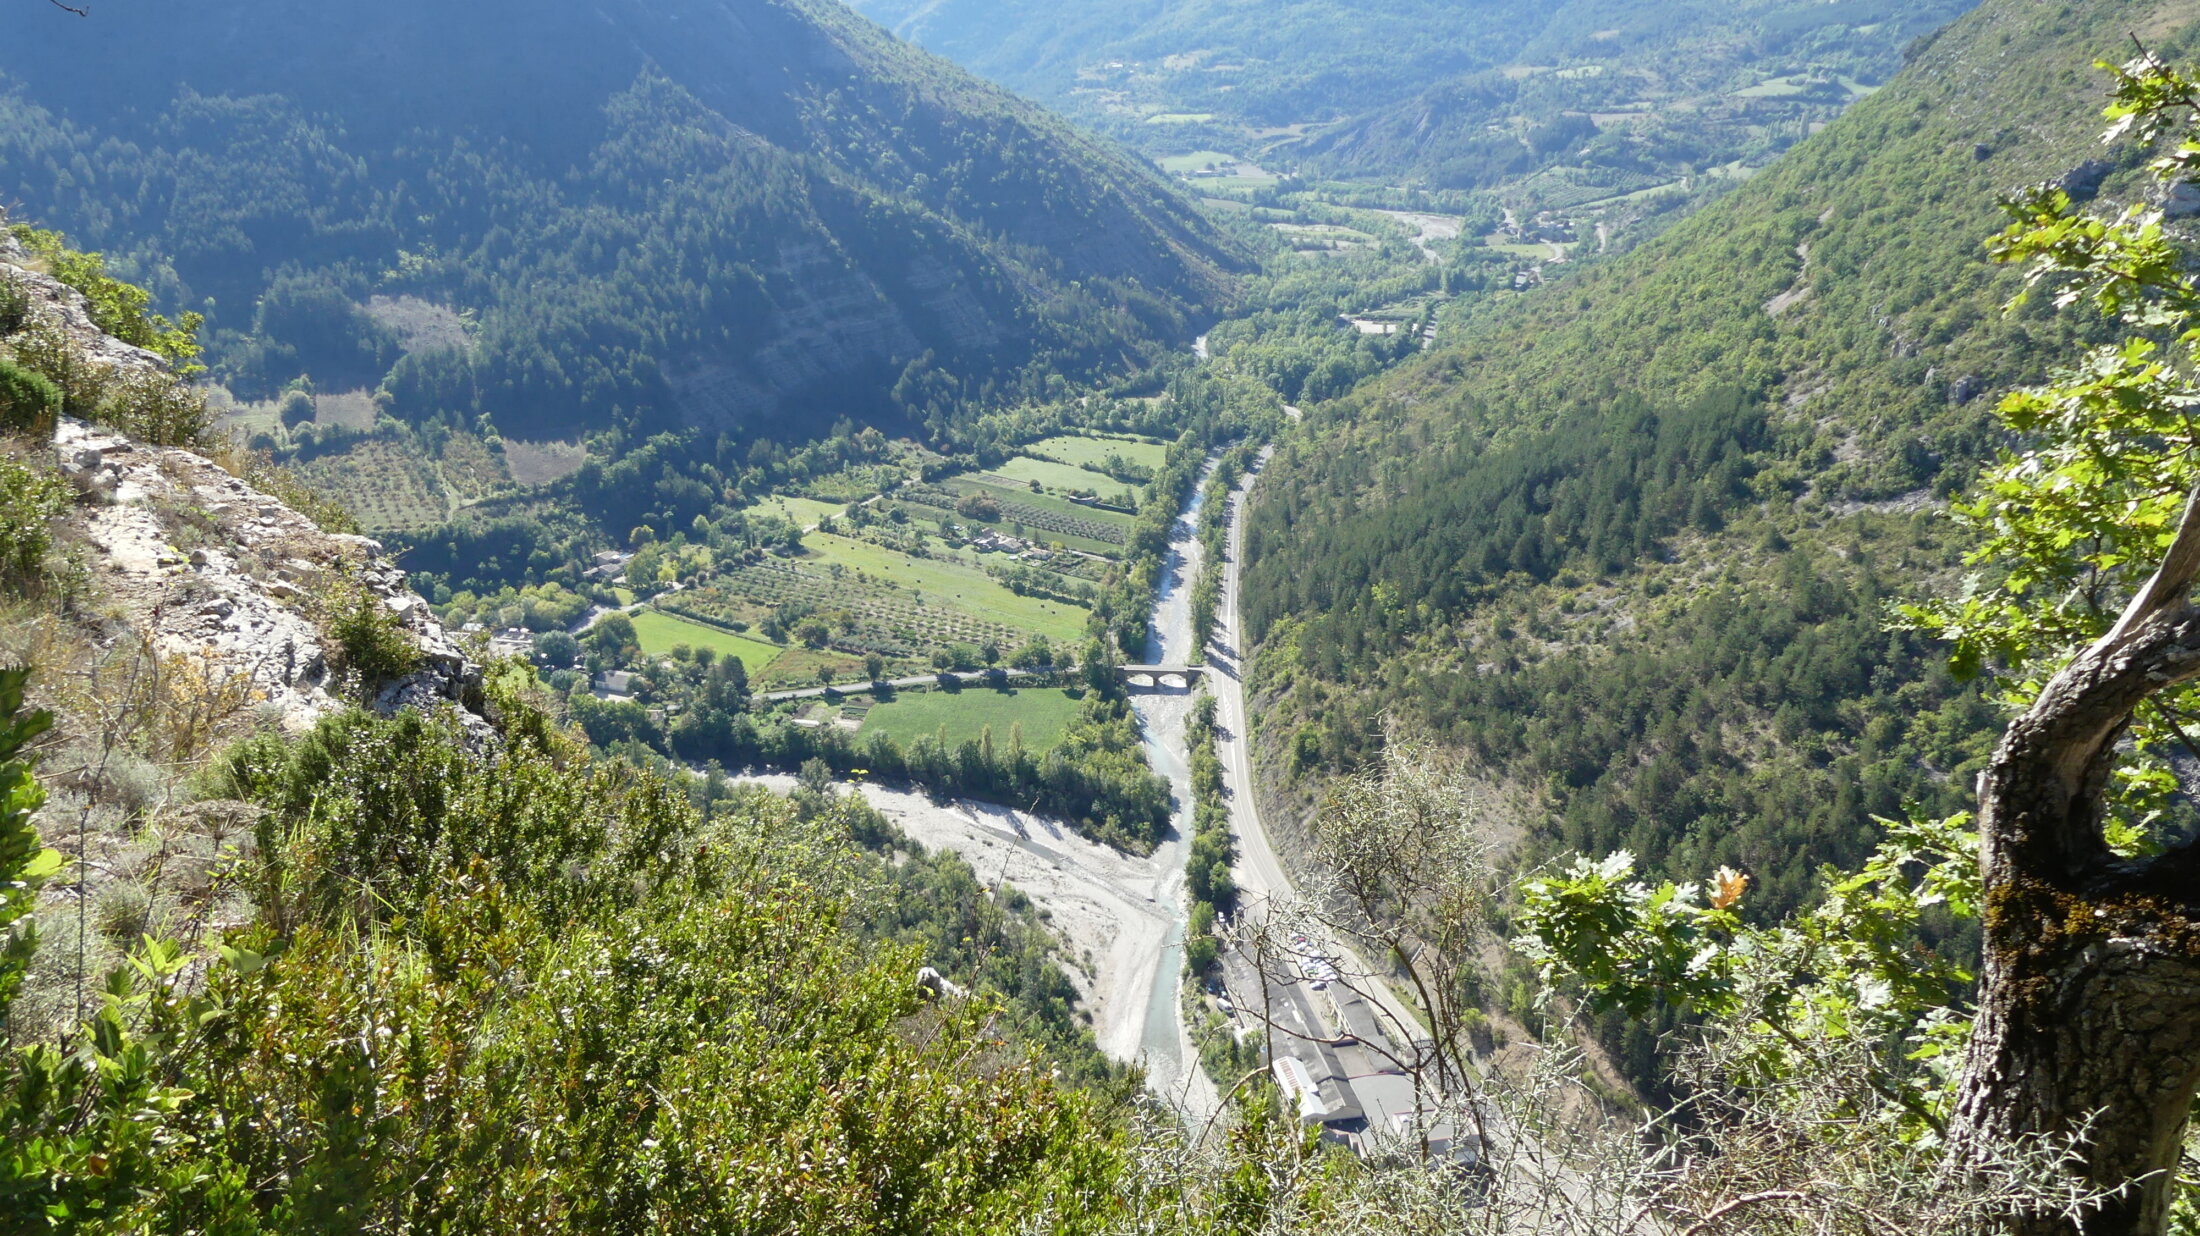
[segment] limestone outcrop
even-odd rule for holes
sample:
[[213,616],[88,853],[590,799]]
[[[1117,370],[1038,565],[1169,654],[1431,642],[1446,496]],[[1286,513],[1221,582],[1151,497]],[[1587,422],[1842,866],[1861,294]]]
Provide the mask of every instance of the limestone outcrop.
[[168,366],[161,356],[107,335],[95,325],[86,298],[75,289],[36,269],[27,248],[7,227],[6,213],[0,210],[0,265],[8,281],[29,294],[33,312],[58,323],[90,361],[131,372],[166,371]]
[[91,551],[84,559],[100,602],[163,655],[214,681],[246,676],[252,698],[292,731],[309,726],[349,694],[323,626],[334,608],[364,596],[387,609],[421,650],[421,669],[376,693],[381,711],[458,704],[469,727],[485,734],[487,726],[468,706],[479,704],[481,675],[375,540],[323,531],[304,516],[194,452],[139,443],[72,419],[63,419],[54,438],[59,469],[81,495],[67,540]]
[[[167,670],[201,677],[218,695],[295,733],[373,687],[372,703],[382,712],[455,706],[462,723],[481,742],[493,733],[482,716],[481,671],[455,643],[376,540],[324,531],[305,515],[194,451],[150,444],[73,417],[61,416],[53,437],[53,463],[78,496],[56,529],[56,548],[78,578],[74,605],[106,644],[124,628],[151,649]],[[81,361],[131,374],[170,372],[162,357],[102,333],[80,293],[41,271],[0,214],[0,279],[29,294],[31,315],[60,329]],[[332,618],[363,601],[385,610],[419,652],[417,670],[391,683],[350,682],[329,633]]]

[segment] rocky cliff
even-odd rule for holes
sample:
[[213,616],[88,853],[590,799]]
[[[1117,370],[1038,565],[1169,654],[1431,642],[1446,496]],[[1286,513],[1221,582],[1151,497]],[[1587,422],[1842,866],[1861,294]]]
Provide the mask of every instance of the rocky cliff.
[[[141,441],[64,414],[53,431],[51,463],[75,498],[51,528],[59,581],[47,587],[54,616],[105,649],[124,639],[142,644],[156,664],[188,672],[232,713],[249,711],[294,733],[350,700],[370,701],[380,712],[455,705],[466,727],[484,737],[489,728],[481,716],[481,671],[451,639],[377,541],[330,531],[203,453]],[[17,239],[0,227],[0,281],[28,295],[27,318],[38,327],[59,327],[78,363],[142,377],[169,372],[162,358],[102,333],[83,294],[45,273]],[[387,681],[364,681],[349,668],[338,626],[363,612],[366,624],[405,645],[412,671]],[[231,456],[227,443],[203,443],[213,457]],[[81,667],[48,664],[47,675],[65,675]],[[239,471],[251,472],[249,457],[232,457]]]

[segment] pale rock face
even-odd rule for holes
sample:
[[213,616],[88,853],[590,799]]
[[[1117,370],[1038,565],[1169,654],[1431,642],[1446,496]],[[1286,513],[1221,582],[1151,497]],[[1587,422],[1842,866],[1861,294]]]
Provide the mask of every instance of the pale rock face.
[[347,579],[388,607],[423,649],[423,669],[381,690],[376,702],[381,711],[456,705],[468,730],[486,740],[490,727],[465,705],[477,699],[482,677],[374,540],[323,532],[303,516],[194,453],[138,443],[82,422],[64,418],[56,430],[55,446],[62,473],[84,497],[71,517],[103,603],[161,654],[216,682],[245,676],[258,703],[275,711],[286,731],[301,731],[341,705],[330,653],[309,611],[332,586]]
[[[58,469],[80,494],[61,539],[84,550],[96,601],[177,669],[241,688],[254,705],[271,710],[285,730],[299,733],[342,705],[343,688],[314,617],[333,587],[347,581],[389,608],[423,652],[422,669],[380,689],[374,702],[379,712],[451,706],[476,743],[493,741],[493,730],[479,714],[482,673],[456,644],[373,539],[324,532],[303,515],[191,451],[148,445],[73,418],[61,417],[52,444]],[[81,293],[22,265],[30,259],[20,241],[0,226],[0,276],[29,290],[36,301],[95,361],[128,371],[168,371],[163,358],[105,335],[93,322]]]
[[2187,181],[2178,181],[2162,189],[2159,194],[2159,204],[2166,217],[2173,219],[2182,219],[2200,215],[2200,185]]
[[86,298],[74,289],[49,276],[25,267],[31,258],[21,241],[6,229],[5,213],[0,211],[0,264],[8,267],[6,278],[30,292],[34,305],[52,317],[96,361],[131,372],[166,371],[168,367],[163,357],[105,334],[93,323]]

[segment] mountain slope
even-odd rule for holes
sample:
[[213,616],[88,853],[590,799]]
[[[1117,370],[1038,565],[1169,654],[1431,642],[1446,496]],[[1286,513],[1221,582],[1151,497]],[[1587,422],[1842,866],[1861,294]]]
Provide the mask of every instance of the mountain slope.
[[1303,174],[1452,189],[1488,188],[1555,171],[1512,206],[1561,207],[1669,184],[1740,161],[1759,166],[1892,76],[1905,45],[1968,10],[1977,0],[1579,0],[1550,7],[1489,0],[1455,4],[1312,0],[1257,5],[1228,0],[1117,4],[1090,0],[853,0],[900,35],[1163,156],[1215,148]]
[[[1884,82],[1899,68],[1904,47],[1970,9],[1976,0],[1840,0],[1805,4],[1789,0],[1569,0],[1517,49],[1510,67],[1442,81],[1408,99],[1319,131],[1279,152],[1325,174],[1348,176],[1391,175],[1442,188],[1492,187],[1548,167],[1580,169],[1560,181],[1624,193],[1740,161],[1759,166]],[[1519,204],[1542,204],[1554,196],[1554,184]]]
[[1536,6],[1515,0],[1415,0],[1380,4],[1362,0],[1284,0],[1280,3],[1210,0],[1117,2],[1113,0],[855,0],[856,6],[903,36],[986,76],[1055,105],[1099,115],[1119,112],[1136,124],[1148,113],[1223,112],[1260,126],[1335,118],[1408,96],[1421,84],[1452,74],[1505,63],[1516,45],[1540,27]]
[[[1253,681],[1270,702],[1260,740],[1276,787],[1302,793],[1380,746],[1380,717],[1437,734],[1533,798],[1530,850],[1633,848],[1655,868],[1692,877],[1729,862],[1758,877],[1753,906],[1767,913],[1800,900],[1818,861],[1853,858],[1871,837],[1870,815],[1958,807],[1996,720],[1975,690],[1949,680],[1933,648],[1883,629],[1888,598],[1948,585],[1960,548],[1929,513],[1996,444],[1989,396],[2072,355],[2081,326],[2036,307],[2002,316],[2015,277],[1984,262],[1997,188],[2058,177],[2114,196],[2128,184],[2094,140],[2102,84],[2090,61],[2119,54],[2129,29],[2175,53],[2193,46],[2195,18],[2184,4],[1988,2],[1915,53],[1898,79],[1748,184],[1641,250],[1453,324],[1427,358],[1314,415],[1264,482],[1248,535],[1247,620],[1261,646]],[[1634,1070],[1649,1075],[1646,1039]]]
[[212,2],[187,8],[122,1],[83,21],[59,13],[18,20],[0,54],[0,175],[33,215],[67,219],[78,240],[107,248],[170,306],[210,310],[218,373],[251,396],[308,373],[324,390],[385,381],[402,416],[459,420],[482,412],[531,435],[646,413],[749,426],[788,414],[886,410],[885,387],[920,356],[958,377],[1006,379],[1027,363],[1076,370],[1170,343],[1219,291],[1229,255],[1205,225],[1145,170],[822,0],[684,0],[671,4],[437,6],[414,0],[364,8]]

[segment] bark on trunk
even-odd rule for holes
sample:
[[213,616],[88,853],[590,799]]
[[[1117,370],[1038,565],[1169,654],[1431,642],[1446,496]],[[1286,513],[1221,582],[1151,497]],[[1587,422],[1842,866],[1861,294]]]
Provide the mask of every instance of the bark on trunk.
[[2079,1171],[2093,1186],[2126,1189],[2104,1207],[2076,1220],[2034,1215],[2014,1217],[2010,1229],[2025,1236],[2152,1236],[2163,1231],[2188,1114],[2200,1075],[2200,857],[2190,845],[2151,860],[2119,860],[2102,839],[2105,796],[2118,742],[2137,707],[2156,692],[2200,676],[2200,612],[2185,601],[2200,554],[2200,502],[2195,502],[2162,569],[2109,634],[2077,658],[2010,727],[1980,783],[1980,819],[1987,900],[1980,1008],[1950,1130],[1958,1162],[1983,1163],[2020,1138],[2088,1133]]

